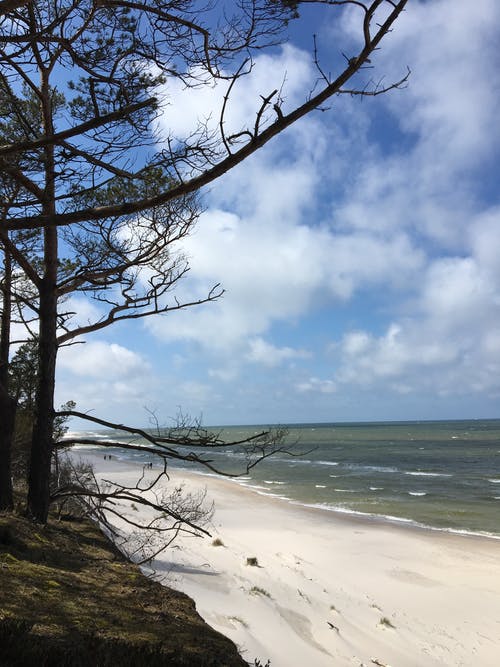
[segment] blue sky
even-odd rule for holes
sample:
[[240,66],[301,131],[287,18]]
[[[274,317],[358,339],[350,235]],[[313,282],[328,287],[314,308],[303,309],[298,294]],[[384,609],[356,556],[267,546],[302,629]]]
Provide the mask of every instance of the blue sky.
[[[161,423],[168,423],[179,408],[211,424],[473,418],[500,417],[500,194],[498,185],[500,132],[498,113],[500,105],[500,4],[494,0],[411,0],[407,10],[376,56],[376,73],[391,82],[412,70],[408,88],[373,99],[335,97],[328,111],[310,115],[203,193],[204,211],[194,232],[179,249],[190,258],[191,271],[179,289],[179,297],[202,297],[214,283],[220,282],[227,291],[220,301],[183,312],[118,325],[87,337],[87,343],[60,351],[57,400],[75,399],[79,408],[112,420],[143,425],[149,420],[145,407],[155,411]],[[356,43],[356,15],[331,12],[332,20],[317,25],[307,16],[284,47],[258,57],[253,74],[234,96],[228,121],[237,128],[253,120],[261,95],[283,84],[284,108],[304,98],[314,77],[310,33],[316,32],[322,58]],[[221,101],[221,90],[209,88],[186,93],[169,83],[161,126],[182,136]],[[80,299],[73,303],[84,321],[97,307]],[[365,79],[376,74],[366,69]]]

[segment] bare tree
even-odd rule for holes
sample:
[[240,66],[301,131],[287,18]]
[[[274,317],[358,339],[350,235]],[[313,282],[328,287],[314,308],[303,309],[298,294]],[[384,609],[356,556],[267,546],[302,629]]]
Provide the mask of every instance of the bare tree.
[[[127,485],[114,481],[97,479],[90,464],[83,461],[76,461],[68,456],[63,462],[61,468],[60,482],[54,494],[61,511],[65,510],[68,503],[71,512],[77,512],[96,521],[128,558],[141,564],[152,560],[161,552],[169,547],[179,534],[188,534],[198,537],[210,534],[206,526],[213,515],[214,504],[207,502],[205,491],[187,492],[182,484],[171,486],[166,461],[161,471],[151,470],[146,466],[134,484]],[[139,513],[139,506],[144,511]]]
[[[166,310],[158,298],[173,286],[186,270],[174,262],[172,273],[143,289],[142,274],[133,268],[141,264],[141,247],[120,250],[124,238],[114,234],[117,227],[137,225],[144,219],[147,232],[157,229],[169,239],[180,238],[179,224],[187,229],[195,221],[189,212],[193,195],[257,151],[275,136],[336,94],[374,96],[404,85],[408,75],[386,86],[365,80],[364,68],[407,4],[407,0],[316,0],[307,2],[322,12],[349,6],[359,11],[359,46],[356,53],[346,54],[344,66],[333,76],[326,75],[315,48],[316,75],[302,103],[288,112],[278,90],[264,91],[256,101],[254,121],[236,132],[227,130],[226,113],[242,79],[252,70],[255,54],[284,40],[288,21],[296,16],[301,3],[282,0],[241,0],[230,7],[222,1],[201,5],[193,0],[34,0],[0,3],[0,82],[7,110],[6,122],[15,125],[16,134],[0,133],[6,140],[0,148],[0,167],[20,190],[15,200],[7,202],[3,230],[42,230],[44,250],[38,266],[34,267],[5,234],[8,251],[36,287],[39,328],[38,390],[30,471],[28,511],[36,520],[46,521],[50,496],[49,480],[54,416],[54,385],[58,343],[69,341],[78,332],[70,327],[61,337],[57,327],[66,320],[59,304],[63,294],[76,289],[91,290],[110,306],[105,321],[92,323],[94,329],[127,316],[142,316]],[[168,81],[179,80],[187,87],[222,85],[226,87],[220,109],[210,110],[219,123],[214,131],[202,122],[186,137],[158,136],[158,120]],[[82,266],[71,269],[65,283],[60,264],[66,242],[85,247]],[[118,287],[113,298],[102,288]],[[147,233],[140,241],[148,245]],[[93,242],[100,247],[93,253]]]
[[[99,445],[106,451],[136,451],[155,460],[157,464],[148,474],[146,465],[139,479],[132,486],[109,480],[97,480],[90,465],[75,463],[72,457],[66,459],[66,472],[51,489],[51,502],[61,503],[79,501],[87,514],[99,522],[113,537],[128,556],[142,562],[149,561],[170,545],[180,532],[198,536],[209,535],[206,525],[212,514],[213,506],[206,503],[205,493],[186,492],[182,486],[169,487],[169,463],[188,463],[227,477],[234,477],[246,473],[263,460],[277,453],[298,456],[304,453],[293,450],[295,443],[286,443],[287,428],[265,430],[240,440],[229,440],[222,433],[205,429],[200,422],[178,415],[175,426],[170,428],[161,428],[155,420],[155,428],[146,430],[114,423],[71,409],[58,412],[61,418],[76,417],[102,427],[112,428],[114,436],[100,439],[71,436],[59,442],[56,447],[68,449],[75,445]],[[237,465],[214,455],[218,449],[242,455]],[[117,519],[132,530],[132,535],[123,536],[113,523]],[[138,505],[145,509],[145,519],[135,512]]]

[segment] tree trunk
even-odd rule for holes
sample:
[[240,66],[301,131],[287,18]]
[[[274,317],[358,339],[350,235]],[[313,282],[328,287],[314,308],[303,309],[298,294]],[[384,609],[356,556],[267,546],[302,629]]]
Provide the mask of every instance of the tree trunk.
[[50,485],[51,459],[53,447],[54,406],[55,375],[57,350],[56,333],[57,311],[57,297],[55,291],[50,284],[47,289],[45,278],[40,291],[39,336],[39,355],[38,382],[35,406],[35,417],[34,421],[28,481],[29,485],[28,498],[28,515],[37,521],[44,523],[47,521],[50,502]]
[[[57,316],[58,296],[57,292],[58,250],[58,236],[57,227],[44,227],[44,274],[39,286],[39,351],[37,387],[30,462],[28,480],[29,484],[27,514],[36,521],[46,524],[50,503],[50,487],[51,459],[53,448],[53,434],[55,414],[54,405],[55,379],[57,348]],[[43,215],[54,216],[56,211],[55,188],[56,175],[54,155],[54,146],[49,145],[44,148],[45,182],[42,209]],[[52,93],[49,83],[50,70],[40,64],[41,82],[41,108],[45,136],[54,135]]]
[[0,511],[13,509],[13,492],[11,470],[11,453],[15,419],[16,407],[16,401],[10,397],[2,384],[0,384],[0,490]]
[[12,442],[14,429],[16,406],[16,401],[9,396],[9,379],[8,370],[10,343],[11,303],[12,298],[11,289],[11,278],[12,274],[11,257],[4,244],[4,274],[2,286],[2,297],[3,307],[1,315],[0,334],[0,510],[11,510],[13,506],[13,496],[11,462]]

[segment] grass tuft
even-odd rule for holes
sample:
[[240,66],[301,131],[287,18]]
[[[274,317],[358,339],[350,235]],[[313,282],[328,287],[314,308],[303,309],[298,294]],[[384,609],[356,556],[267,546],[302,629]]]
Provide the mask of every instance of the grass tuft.
[[218,547],[223,546],[221,547],[225,546],[223,542],[220,538],[215,538],[212,542],[212,546]]
[[250,594],[255,595],[259,595],[267,597],[272,600],[272,597],[268,591],[260,587],[254,586],[250,589]]

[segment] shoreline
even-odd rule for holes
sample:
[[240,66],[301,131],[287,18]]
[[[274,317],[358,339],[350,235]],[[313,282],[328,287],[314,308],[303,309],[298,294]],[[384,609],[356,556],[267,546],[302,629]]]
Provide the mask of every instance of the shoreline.
[[[285,502],[276,496],[256,493],[233,481],[177,469],[170,471],[172,483],[191,489],[207,489],[209,499],[215,501],[215,514],[209,527],[212,538],[179,537],[174,546],[161,554],[145,572],[166,585],[183,591],[195,600],[198,611],[209,624],[233,640],[249,662],[271,660],[271,667],[332,667],[367,667],[375,661],[394,667],[478,667],[497,667],[500,629],[500,549],[496,539],[425,529]],[[99,456],[91,456],[97,476],[131,481],[143,467],[117,460],[105,461]],[[247,565],[247,558],[256,559],[257,566]],[[214,546],[214,538],[220,539],[220,546]]]
[[[168,469],[173,473],[188,477],[213,479],[233,484],[254,494],[285,503],[292,507],[305,508],[333,515],[336,520],[343,521],[360,521],[369,524],[393,526],[398,529],[404,530],[428,532],[434,534],[447,534],[470,539],[500,541],[500,531],[498,534],[485,531],[476,531],[447,527],[434,526],[422,523],[410,518],[364,512],[319,504],[302,502],[294,499],[269,492],[267,488],[257,485],[242,483],[241,478],[224,476],[216,473],[190,470],[170,464]],[[130,460],[121,459],[115,456],[113,463],[126,468],[131,468],[135,466],[139,469],[143,466]],[[104,462],[100,460],[100,454],[87,454],[84,458],[91,459],[100,468]],[[78,448],[73,451],[78,455]],[[153,470],[157,469],[153,463]]]

